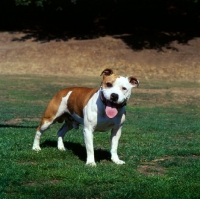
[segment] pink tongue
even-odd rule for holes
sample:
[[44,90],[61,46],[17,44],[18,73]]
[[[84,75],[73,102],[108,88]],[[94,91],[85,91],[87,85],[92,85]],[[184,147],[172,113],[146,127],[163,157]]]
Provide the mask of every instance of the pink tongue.
[[106,111],[106,115],[110,118],[114,118],[117,114],[118,112],[116,108],[108,106],[106,106],[106,110],[104,111]]

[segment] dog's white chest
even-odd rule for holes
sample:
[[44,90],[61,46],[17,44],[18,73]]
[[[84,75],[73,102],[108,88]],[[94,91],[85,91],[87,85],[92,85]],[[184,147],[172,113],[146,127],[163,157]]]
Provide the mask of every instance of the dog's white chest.
[[100,94],[101,96],[101,91],[99,91],[90,99],[87,105],[84,109],[84,121],[83,125],[90,126],[92,126],[94,131],[96,131],[103,132],[117,127],[122,125],[125,119],[125,109],[126,108],[122,107],[118,110],[118,114],[113,118],[109,118],[106,114],[105,108],[106,110],[106,108],[101,99]]

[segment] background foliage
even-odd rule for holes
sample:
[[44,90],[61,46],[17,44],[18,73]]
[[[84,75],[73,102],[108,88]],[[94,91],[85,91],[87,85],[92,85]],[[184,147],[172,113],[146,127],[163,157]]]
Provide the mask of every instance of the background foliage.
[[[46,3],[51,4],[57,2],[61,5],[65,3],[63,2],[67,2],[64,0],[55,1],[57,0],[15,0],[16,5],[30,5],[31,3],[35,3],[36,6],[44,6],[45,4]],[[67,0],[70,1],[73,3],[76,3],[77,1],[81,1],[79,0]],[[180,0],[183,2],[181,3],[189,2],[189,0]],[[197,2],[199,1],[197,0],[192,0],[190,2],[198,3]],[[120,0],[116,1],[114,2],[117,3],[120,1]],[[123,2],[125,3],[128,1]],[[101,1],[104,2],[104,0]],[[153,3],[152,0],[151,2]],[[85,1],[86,3],[86,0]]]
[[199,25],[200,2],[196,0],[171,0],[173,1],[165,0],[151,0],[153,1],[145,0],[125,0],[78,0],[6,0],[0,1],[0,15],[1,29],[10,27],[15,28],[26,28],[31,26],[29,25],[40,25],[45,26],[55,24],[53,25],[64,26],[63,29],[79,29],[87,31],[92,30],[96,28],[100,31],[114,32],[116,30],[125,32],[134,30],[137,28],[156,28],[164,30],[171,30],[190,29],[190,31],[198,30],[197,26]]

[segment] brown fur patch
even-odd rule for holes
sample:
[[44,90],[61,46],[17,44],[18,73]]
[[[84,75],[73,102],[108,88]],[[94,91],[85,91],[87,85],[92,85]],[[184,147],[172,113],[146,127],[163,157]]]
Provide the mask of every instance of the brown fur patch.
[[50,122],[54,119],[60,105],[62,98],[65,97],[70,90],[68,88],[57,92],[49,103],[43,115],[42,120],[40,126],[46,122]]
[[95,88],[78,87],[74,88],[71,88],[72,93],[71,94],[68,100],[68,108],[71,114],[74,113],[75,113],[81,117],[83,118],[83,109],[86,105],[91,97],[96,93],[98,89],[96,88]]
[[102,86],[103,88],[107,88],[107,86],[108,88],[107,83],[113,84],[116,80],[116,79],[120,77],[121,76],[113,74],[109,76],[105,76],[103,77]]
[[[44,112],[40,126],[46,122],[50,122],[54,119],[56,115],[63,97],[65,97],[68,93],[68,92],[72,91],[71,95],[69,97],[67,106],[71,114],[75,113],[81,117],[83,118],[83,109],[89,100],[98,89],[96,88],[77,87],[73,87],[71,88],[67,88],[57,92],[49,103],[47,107],[45,112]],[[67,116],[67,114],[64,114],[57,118],[56,119],[57,122],[63,122],[63,121]]]

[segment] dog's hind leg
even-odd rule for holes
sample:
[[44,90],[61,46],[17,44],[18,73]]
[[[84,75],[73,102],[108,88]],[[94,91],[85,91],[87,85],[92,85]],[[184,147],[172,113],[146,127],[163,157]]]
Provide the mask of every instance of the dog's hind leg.
[[61,128],[59,130],[57,134],[58,136],[58,144],[57,146],[59,150],[66,150],[63,142],[63,139],[67,131],[71,130],[73,128],[72,124],[68,121],[65,121],[65,122]]
[[40,138],[42,134],[53,122],[52,120],[52,122],[42,121],[40,125],[37,129],[36,134],[34,140],[33,146],[32,149],[36,151],[40,151],[41,150],[40,145]]

